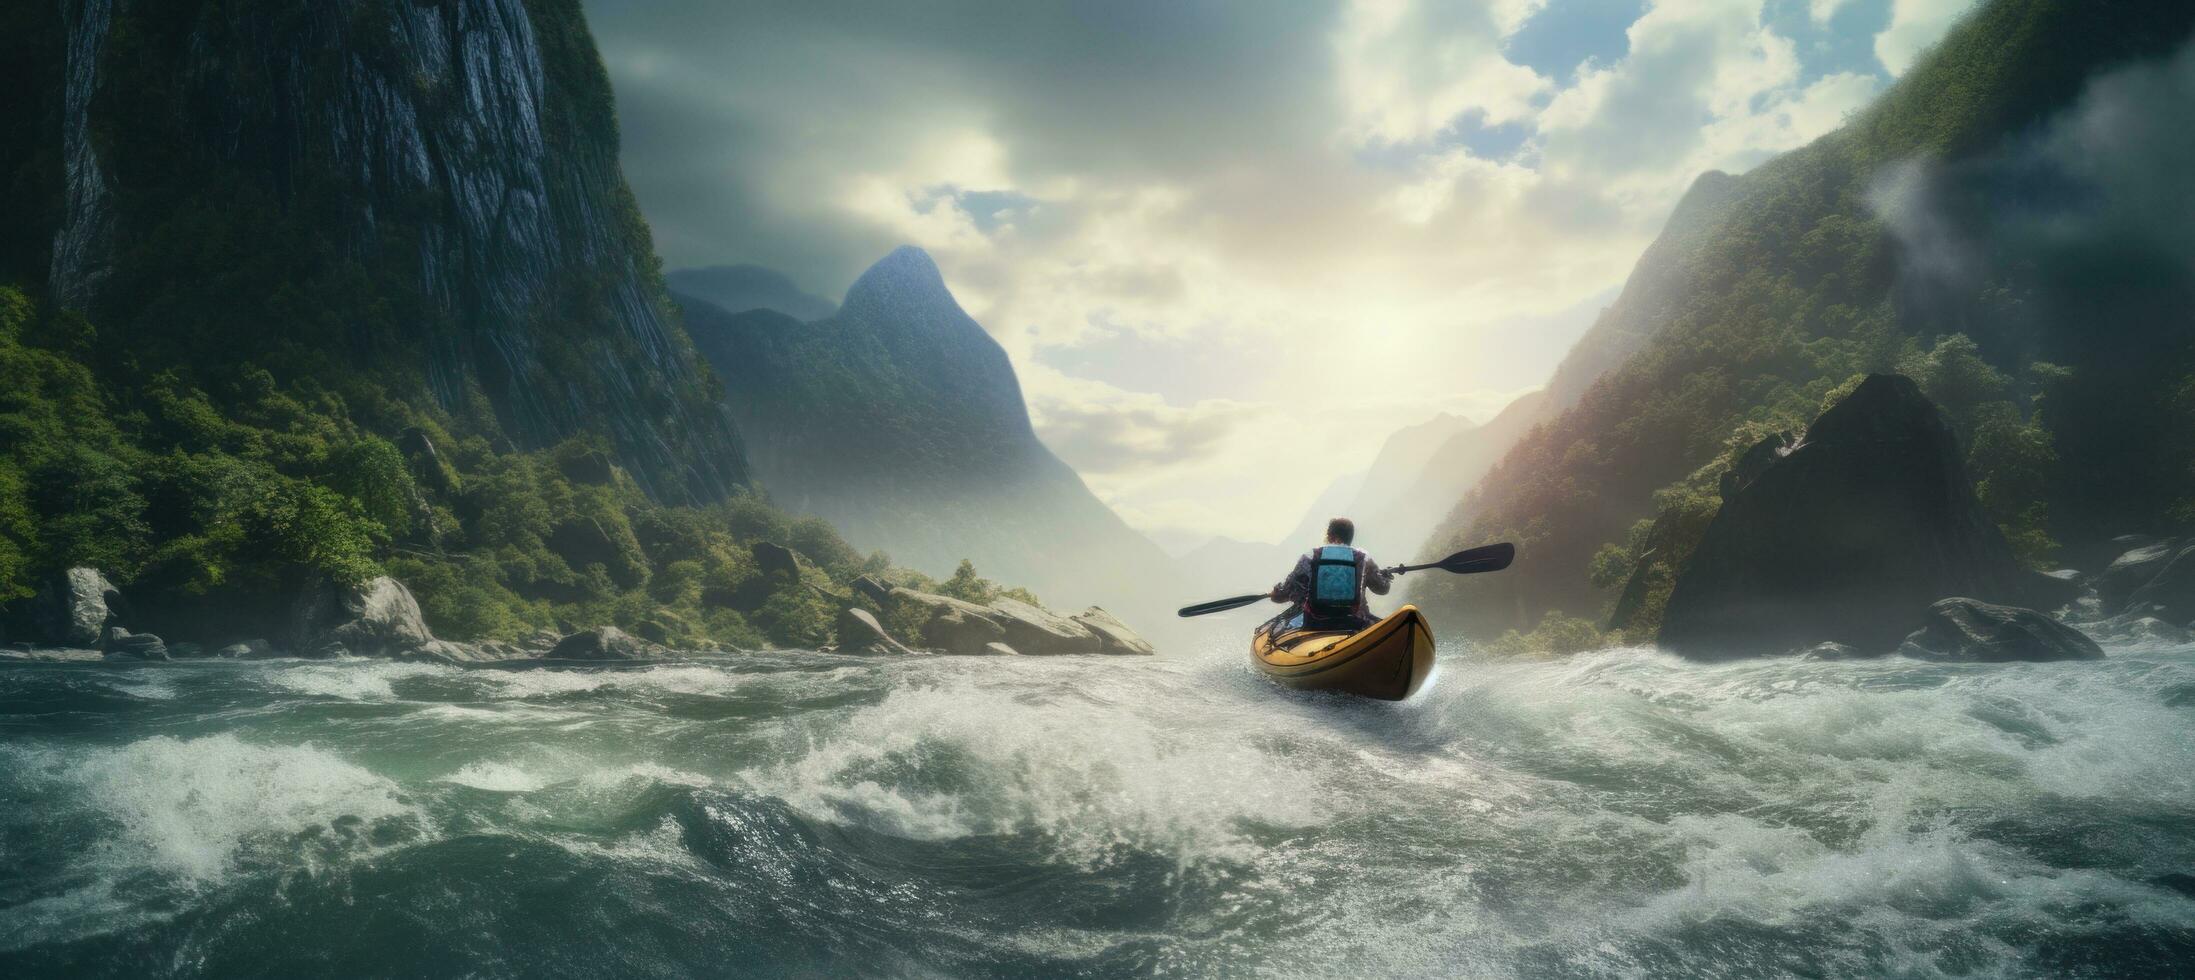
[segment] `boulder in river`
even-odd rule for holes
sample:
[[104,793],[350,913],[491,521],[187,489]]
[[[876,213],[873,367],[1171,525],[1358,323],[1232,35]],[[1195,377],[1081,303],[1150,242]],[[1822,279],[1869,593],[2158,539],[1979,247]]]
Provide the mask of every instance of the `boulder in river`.
[[212,655],[226,659],[264,659],[281,655],[270,642],[264,639],[255,638],[225,645],[215,650]]
[[1097,637],[1100,645],[1098,652],[1113,655],[1155,655],[1155,648],[1114,615],[1100,607],[1092,606],[1072,619]]
[[416,654],[436,640],[424,622],[417,601],[402,584],[387,576],[379,576],[354,586],[326,579],[305,590],[292,610],[291,647],[300,656],[317,657],[348,655],[398,657]]
[[2116,613],[2125,609],[2131,596],[2157,576],[2181,549],[2175,540],[2144,542],[2123,552],[2093,579],[2093,583],[2104,612]]
[[997,656],[1019,656],[1021,652],[1004,642],[992,642],[985,645],[982,653]]
[[585,660],[642,660],[663,659],[672,655],[669,649],[633,636],[614,626],[604,626],[594,629],[580,631],[564,638],[544,656],[550,659]]
[[2161,618],[2175,624],[2195,624],[2195,544],[2180,549],[2145,583],[2131,593],[2126,603],[2127,611]]
[[1011,598],[998,598],[987,607],[991,615],[1005,630],[1005,641],[1026,655],[1086,654],[1099,652],[1101,642],[1096,634],[1086,626],[1028,602]]
[[2096,642],[2078,630],[2035,610],[1987,603],[1975,599],[1954,597],[1941,600],[1929,606],[1925,625],[1908,636],[1899,652],[1920,658],[1978,662],[2046,661],[2100,659],[2105,655]]
[[103,644],[108,656],[119,659],[156,660],[170,660],[169,649],[161,637],[148,633],[134,633],[118,625],[110,628]]
[[926,619],[921,629],[923,645],[945,653],[960,654],[982,654],[987,643],[1004,640],[1005,630],[984,607],[950,597],[903,588],[895,588],[889,593],[893,604],[909,603],[920,606]]
[[1974,496],[1954,432],[1910,378],[1874,374],[1819,417],[1796,444],[1749,451],[1749,480],[1731,480],[1721,507],[1676,577],[1659,636],[1663,647],[1687,656],[1712,659],[1788,651],[1831,640],[1867,651],[1888,651],[1923,621],[1933,600],[1950,594],[2013,602],[2029,601],[2032,579]]
[[856,607],[848,607],[840,612],[836,622],[836,633],[839,652],[849,653],[914,654],[912,650],[888,634],[870,611]]
[[96,648],[102,643],[108,627],[121,622],[124,609],[120,592],[97,568],[72,567],[60,574],[38,598],[34,608],[35,624],[43,639],[58,646],[73,648]]

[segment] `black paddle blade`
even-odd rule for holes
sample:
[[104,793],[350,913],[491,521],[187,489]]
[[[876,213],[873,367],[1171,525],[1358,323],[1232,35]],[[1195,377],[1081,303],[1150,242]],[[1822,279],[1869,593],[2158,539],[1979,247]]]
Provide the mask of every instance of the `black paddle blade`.
[[1507,568],[1514,559],[1516,551],[1514,544],[1506,542],[1467,550],[1450,556],[1431,566],[1450,572],[1462,574],[1497,571]]
[[1240,608],[1270,598],[1266,593],[1254,594],[1210,601],[1181,608],[1178,612],[1178,616],[1186,618]]

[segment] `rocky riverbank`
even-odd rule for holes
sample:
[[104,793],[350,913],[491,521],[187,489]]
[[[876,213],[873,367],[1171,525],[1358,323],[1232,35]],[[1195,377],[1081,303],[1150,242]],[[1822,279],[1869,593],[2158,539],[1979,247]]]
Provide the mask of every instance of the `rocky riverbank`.
[[[128,598],[97,568],[75,567],[57,576],[36,597],[3,610],[0,657],[38,661],[159,660],[195,658],[364,657],[471,663],[532,659],[564,661],[648,661],[730,651],[674,647],[673,635],[650,620],[628,630],[608,623],[541,631],[520,640],[452,641],[438,638],[423,617],[419,603],[404,584],[386,575],[351,584],[320,579],[300,587],[283,622],[238,621],[232,634],[168,638],[143,631]],[[831,640],[820,650],[874,655],[1152,655],[1153,647],[1117,617],[1097,606],[1068,616],[1018,598],[999,597],[980,603],[861,578],[847,591],[799,581],[806,560],[787,546],[759,542],[754,548],[756,564],[792,577],[809,599],[837,607]]]

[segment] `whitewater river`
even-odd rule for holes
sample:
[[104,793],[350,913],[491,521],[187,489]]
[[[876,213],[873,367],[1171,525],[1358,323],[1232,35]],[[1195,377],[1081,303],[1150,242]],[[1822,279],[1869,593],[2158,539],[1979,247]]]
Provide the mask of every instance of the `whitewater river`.
[[894,659],[778,654],[627,669],[477,669],[367,661],[0,666],[0,975],[525,975],[1930,976],[2167,975],[2195,963],[2195,648],[2117,650],[2103,663],[1991,666],[1777,660],[1701,668],[1644,651],[1611,651],[1558,662],[1444,661],[1425,694],[1402,706],[1289,694],[1261,682],[1231,643],[1153,660]]

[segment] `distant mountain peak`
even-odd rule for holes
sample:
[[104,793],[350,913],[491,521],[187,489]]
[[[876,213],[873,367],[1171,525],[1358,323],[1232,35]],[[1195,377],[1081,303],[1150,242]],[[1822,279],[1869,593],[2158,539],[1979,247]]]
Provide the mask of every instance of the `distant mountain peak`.
[[853,313],[896,311],[930,311],[944,306],[958,313],[959,308],[934,260],[920,247],[904,245],[895,249],[866,270],[847,291],[842,308]]

